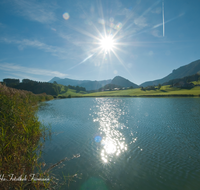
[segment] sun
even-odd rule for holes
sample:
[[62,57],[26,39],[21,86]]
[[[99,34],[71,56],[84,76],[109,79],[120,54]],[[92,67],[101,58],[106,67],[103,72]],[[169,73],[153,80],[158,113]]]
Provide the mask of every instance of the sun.
[[112,36],[107,36],[103,37],[100,41],[100,44],[101,48],[107,52],[108,51],[109,51],[113,50],[115,43],[115,42]]

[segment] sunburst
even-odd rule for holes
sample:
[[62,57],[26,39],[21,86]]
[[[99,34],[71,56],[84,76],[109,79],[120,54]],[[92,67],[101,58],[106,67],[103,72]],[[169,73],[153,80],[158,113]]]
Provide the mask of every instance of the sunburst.
[[[130,52],[127,46],[145,46],[145,44],[150,42],[142,42],[135,39],[134,42],[131,38],[144,32],[149,31],[162,25],[163,25],[163,37],[164,35],[164,0],[162,5],[163,9],[163,22],[151,28],[141,31],[140,30],[140,25],[128,22],[129,20],[133,18],[135,14],[131,10],[127,13],[128,15],[122,23],[118,21],[119,22],[114,22],[114,18],[104,19],[104,13],[101,2],[98,3],[99,9],[98,7],[99,16],[98,23],[91,21],[88,23],[90,29],[82,27],[78,27],[73,25],[68,24],[71,28],[84,35],[90,38],[86,41],[80,41],[76,44],[85,44],[84,49],[87,50],[83,53],[87,55],[82,61],[71,68],[69,70],[78,66],[85,62],[91,58],[93,63],[98,62],[98,66],[104,63],[114,63],[114,59],[119,61],[119,62],[126,70],[130,74],[131,74],[129,70],[123,60],[120,56],[120,53],[124,53],[126,54]],[[153,5],[146,10],[138,19],[145,15],[153,9],[160,1],[156,1]],[[87,12],[83,8],[84,15],[89,18],[90,17]],[[130,30],[134,25],[137,29]],[[108,58],[111,60],[108,62]],[[98,25],[101,24],[101,27]]]
[[[90,26],[96,31],[96,34],[92,32],[92,33],[82,28],[71,26],[71,28],[84,35],[92,39],[91,41],[86,42],[86,44],[90,45],[89,50],[85,52],[88,56],[82,61],[71,68],[69,70],[78,66],[85,62],[87,60],[93,57],[93,60],[97,60],[102,63],[102,64],[106,62],[108,63],[108,57],[112,65],[112,57],[114,56],[122,65],[125,69],[129,72],[122,60],[118,55],[118,51],[120,51],[124,53],[124,47],[123,49],[119,46],[124,46],[127,44],[119,41],[122,41],[125,36],[121,32],[119,36],[118,35],[121,30],[126,23],[128,19],[122,24],[123,23],[118,23],[118,24],[114,26],[106,25],[105,22],[102,22],[102,27],[100,30],[94,23],[90,22]],[[102,18],[104,18],[103,13],[101,9],[102,14]],[[83,43],[85,42],[81,42],[79,43]]]
[[113,51],[113,50],[115,46],[115,41],[113,37],[113,36],[110,35],[108,36],[103,37],[100,41],[100,46],[104,51],[108,52]]

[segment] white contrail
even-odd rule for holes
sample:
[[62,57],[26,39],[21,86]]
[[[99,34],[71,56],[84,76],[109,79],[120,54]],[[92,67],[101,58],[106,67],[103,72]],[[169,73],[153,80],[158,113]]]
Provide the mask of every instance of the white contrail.
[[[165,21],[164,20],[164,25],[167,23],[172,21],[184,15],[185,14],[181,14],[169,20]],[[163,22],[161,23],[156,25],[152,27],[152,29],[162,26],[163,26]]]
[[162,5],[162,9],[163,23],[163,38],[165,35],[165,27],[164,14],[164,0],[163,0]]

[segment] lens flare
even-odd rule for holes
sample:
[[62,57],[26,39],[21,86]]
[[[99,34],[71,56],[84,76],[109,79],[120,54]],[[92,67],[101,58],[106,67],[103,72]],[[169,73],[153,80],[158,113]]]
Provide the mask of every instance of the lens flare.
[[95,138],[95,142],[101,142],[102,138],[103,137],[97,136]]
[[63,17],[66,21],[67,20],[70,18],[69,13],[65,12],[63,15]]

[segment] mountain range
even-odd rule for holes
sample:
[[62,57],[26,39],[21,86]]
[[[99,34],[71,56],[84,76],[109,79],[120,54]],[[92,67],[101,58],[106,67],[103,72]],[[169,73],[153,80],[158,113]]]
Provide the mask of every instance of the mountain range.
[[53,83],[55,81],[59,84],[66,85],[66,86],[70,85],[75,86],[80,86],[86,88],[87,91],[93,90],[97,90],[103,87],[108,84],[112,84],[117,85],[121,87],[128,87],[139,88],[139,86],[122,77],[118,76],[117,76],[112,79],[100,81],[81,80],[76,80],[65,78],[66,79],[61,79],[57,77],[55,77],[48,82]]
[[55,81],[59,84],[65,85],[67,86],[69,85],[74,86],[78,86],[86,88],[87,91],[93,90],[97,90],[105,86],[106,85],[111,84],[116,85],[122,87],[128,87],[139,88],[139,86],[147,87],[148,86],[152,86],[165,83],[171,80],[176,79],[182,78],[188,76],[195,75],[193,74],[199,73],[200,75],[200,60],[195,60],[197,61],[191,62],[191,63],[178,68],[179,69],[174,69],[170,74],[163,78],[156,80],[152,81],[148,81],[138,85],[120,76],[117,76],[112,79],[99,81],[83,80],[75,80],[67,78],[63,79],[56,77],[52,78],[49,82],[52,83]]
[[139,85],[144,87],[158,85],[158,84],[162,84],[171,80],[193,75],[197,73],[200,73],[200,60],[195,60],[197,61],[192,62],[189,64],[182,66],[177,69],[174,69],[170,74],[165,77],[164,78],[152,81],[148,81],[141,84]]
[[67,78],[63,79],[62,79],[58,77],[55,77],[53,78],[48,82],[53,83],[55,81],[59,84],[65,85],[67,86],[69,85],[74,86],[78,86],[86,88],[87,91],[94,90],[96,90],[106,85],[107,84],[108,84],[112,81],[111,79],[107,80],[98,81],[84,80],[76,80]]

